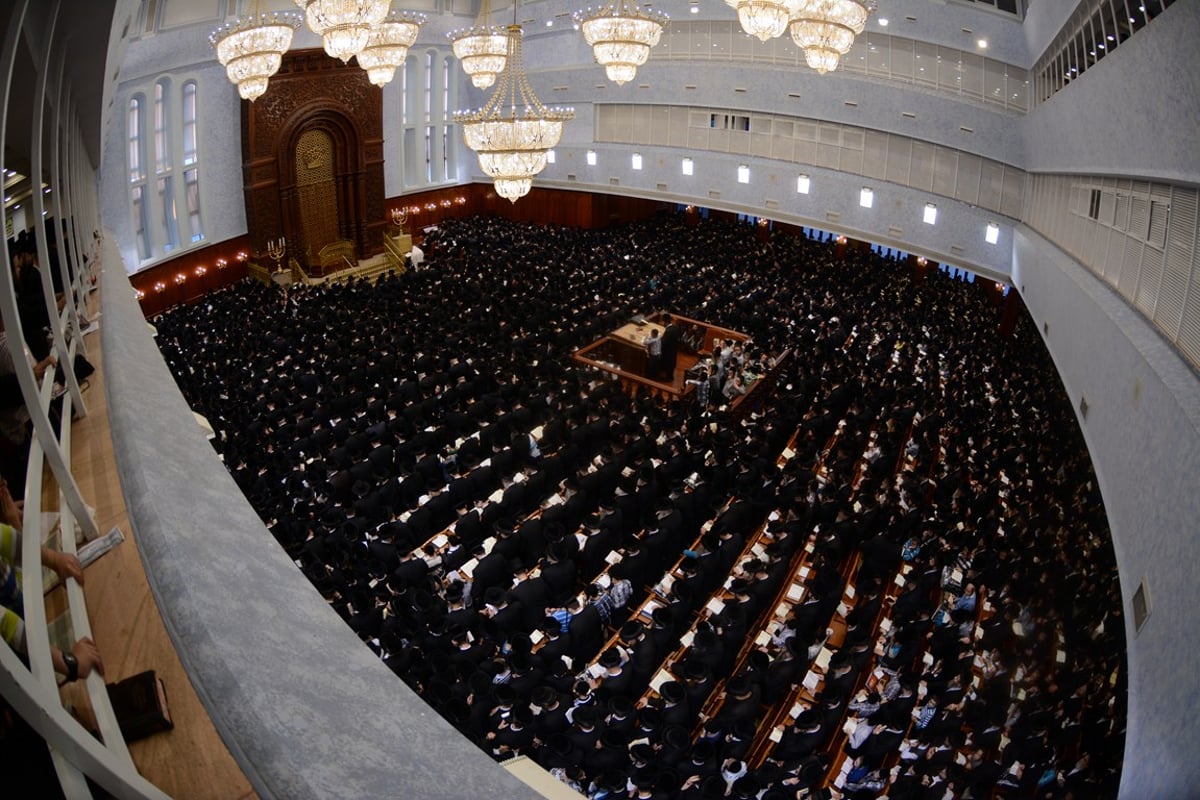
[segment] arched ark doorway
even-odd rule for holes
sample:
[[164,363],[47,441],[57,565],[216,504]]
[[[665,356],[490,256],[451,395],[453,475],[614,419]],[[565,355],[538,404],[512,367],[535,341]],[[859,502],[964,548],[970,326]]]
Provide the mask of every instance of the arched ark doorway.
[[267,92],[254,103],[243,102],[243,141],[247,223],[256,251],[263,252],[268,241],[287,238],[287,258],[297,260],[309,274],[322,274],[319,253],[332,242],[346,242],[349,260],[364,259],[381,252],[384,221],[382,91],[368,82],[365,72],[352,63],[347,66],[317,50],[288,53],[279,72],[272,79]]
[[332,139],[325,131],[313,128],[301,133],[295,151],[294,166],[296,177],[296,200],[300,229],[299,250],[305,254],[305,260],[311,263],[321,250],[342,238],[334,169],[335,153]]

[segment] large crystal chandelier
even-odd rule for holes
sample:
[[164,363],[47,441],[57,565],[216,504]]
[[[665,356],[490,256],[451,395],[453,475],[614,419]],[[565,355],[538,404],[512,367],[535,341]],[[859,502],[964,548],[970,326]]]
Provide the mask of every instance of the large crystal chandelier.
[[669,20],[667,15],[639,7],[629,0],[614,0],[610,4],[598,9],[588,9],[576,12],[575,17],[587,43],[592,46],[595,60],[606,68],[607,77],[620,86],[635,76],[637,67],[646,63],[651,48],[658,43],[663,29]]
[[390,0],[295,0],[296,5],[304,11],[308,27],[322,38],[325,53],[346,63],[366,46],[374,27],[383,21],[389,12]]
[[357,55],[357,60],[360,67],[367,71],[369,80],[375,85],[382,87],[392,79],[396,69],[404,63],[410,48],[417,38],[420,26],[426,21],[423,16],[406,12],[393,11],[373,29],[365,47]]
[[493,85],[496,77],[504,68],[508,50],[508,38],[504,29],[490,24],[490,0],[482,0],[480,11],[474,27],[452,31],[448,35],[454,54],[476,88],[485,89]]
[[755,36],[764,42],[782,35],[787,28],[798,4],[797,0],[725,0],[726,4],[735,9],[742,27],[747,34]]
[[790,24],[791,36],[796,45],[804,51],[808,66],[822,74],[836,69],[841,57],[850,50],[857,35],[861,33],[874,6],[865,0],[796,0],[797,5]]
[[289,48],[295,31],[300,25],[300,16],[294,12],[275,12],[268,14],[259,13],[228,23],[210,34],[209,41],[216,51],[219,62],[226,67],[228,79],[237,86],[241,98],[253,101],[265,92],[269,79],[280,67],[283,53]]
[[455,121],[462,124],[465,144],[478,154],[480,168],[493,179],[497,193],[512,202],[528,193],[534,176],[544,169],[547,162],[547,153],[560,139],[564,122],[574,118],[574,110],[569,108],[548,108],[541,103],[527,81],[522,62],[522,28],[514,24],[507,27],[507,58],[497,88],[485,106],[477,111],[457,112],[454,116]]

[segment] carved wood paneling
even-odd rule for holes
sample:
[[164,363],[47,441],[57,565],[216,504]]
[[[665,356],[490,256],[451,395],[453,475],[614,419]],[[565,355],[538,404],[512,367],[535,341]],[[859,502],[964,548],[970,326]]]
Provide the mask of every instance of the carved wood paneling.
[[[297,244],[304,240],[297,191],[296,152],[300,137],[309,131],[320,131],[331,139],[335,152],[333,167],[339,231],[354,243],[359,259],[381,252],[385,218],[383,170],[382,91],[370,84],[364,71],[354,62],[346,65],[317,49],[286,53],[279,71],[272,78],[267,92],[254,103],[242,102],[244,191],[249,232],[255,251],[264,251],[266,242],[283,236]],[[303,262],[304,253],[298,249],[291,253]]]

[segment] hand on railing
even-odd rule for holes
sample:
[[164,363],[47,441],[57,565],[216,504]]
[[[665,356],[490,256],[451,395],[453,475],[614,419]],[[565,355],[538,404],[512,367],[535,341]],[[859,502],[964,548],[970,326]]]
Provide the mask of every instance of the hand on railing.
[[36,379],[40,384],[47,369],[52,367],[56,367],[58,363],[58,359],[55,355],[51,354],[34,365],[33,370]]
[[51,645],[51,657],[55,672],[66,676],[68,682],[87,678],[93,670],[102,676],[104,675],[104,668],[99,649],[92,639],[84,637],[77,641],[69,654],[65,654],[55,646]]

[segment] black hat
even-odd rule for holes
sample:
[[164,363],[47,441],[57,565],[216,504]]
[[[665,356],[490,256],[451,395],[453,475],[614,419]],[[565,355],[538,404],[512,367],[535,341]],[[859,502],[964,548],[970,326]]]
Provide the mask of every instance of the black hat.
[[818,712],[812,709],[806,709],[797,716],[795,723],[797,727],[802,729],[812,727],[821,723],[821,718]]
[[674,613],[669,606],[658,606],[652,613],[652,620],[655,626],[661,628],[668,628],[674,623]]
[[681,702],[685,699],[686,695],[684,688],[678,681],[667,681],[660,686],[659,693],[664,700],[670,703],[676,704]]
[[665,746],[681,752],[687,748],[690,742],[690,737],[687,729],[680,725],[669,725],[663,730],[662,739]]
[[506,684],[496,684],[492,691],[494,697],[498,705],[512,705],[516,700],[516,694],[513,688]]
[[635,710],[635,706],[632,700],[625,696],[617,694],[613,696],[609,701],[608,706],[611,713],[623,718],[633,716]]
[[610,668],[620,666],[621,662],[621,657],[619,652],[614,648],[609,648],[600,656],[598,664],[606,668]]
[[626,790],[627,780],[624,774],[620,770],[613,769],[602,772],[596,779],[596,784],[598,788],[612,792],[620,792]]
[[642,622],[636,619],[631,619],[623,625],[620,631],[620,638],[622,642],[629,644],[635,641],[644,631],[644,626]]
[[580,706],[574,711],[573,718],[574,723],[581,726],[587,727],[596,726],[598,719],[598,715],[595,709],[589,706]]

